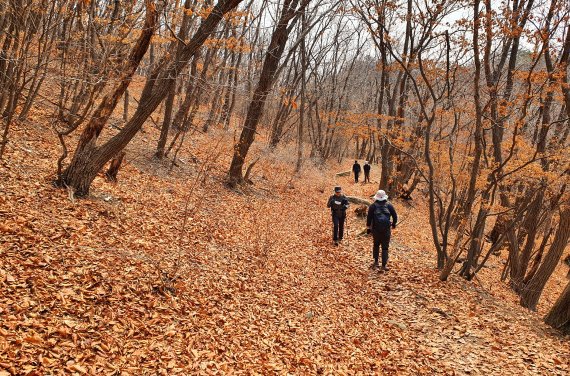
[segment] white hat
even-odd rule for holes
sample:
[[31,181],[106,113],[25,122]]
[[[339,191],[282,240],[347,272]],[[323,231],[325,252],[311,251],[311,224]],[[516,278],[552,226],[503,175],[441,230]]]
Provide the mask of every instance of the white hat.
[[386,201],[388,200],[388,196],[384,190],[378,190],[375,195],[374,198],[376,201]]

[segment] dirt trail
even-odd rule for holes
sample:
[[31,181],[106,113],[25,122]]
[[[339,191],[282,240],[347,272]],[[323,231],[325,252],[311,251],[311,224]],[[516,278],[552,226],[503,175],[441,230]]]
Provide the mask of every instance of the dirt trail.
[[[383,372],[392,370],[399,374],[530,374],[566,374],[570,369],[570,344],[556,336],[537,317],[518,306],[513,306],[492,295],[480,285],[454,277],[447,283],[440,282],[434,269],[435,256],[429,249],[412,247],[425,242],[428,232],[425,211],[421,203],[408,203],[397,200],[393,202],[405,222],[394,231],[390,254],[390,272],[383,274],[365,270],[371,261],[371,238],[354,236],[364,225],[364,221],[351,216],[352,230],[349,242],[341,247],[344,267],[339,266],[336,279],[349,278],[362,288],[354,288],[355,296],[343,296],[338,309],[356,302],[360,308],[358,320],[364,320],[367,324],[363,328],[366,337],[373,338],[368,345],[380,349],[381,361],[378,365]],[[341,182],[347,193],[367,197],[374,193],[376,184],[365,185],[352,183],[348,178]],[[545,347],[550,350],[545,354]]]

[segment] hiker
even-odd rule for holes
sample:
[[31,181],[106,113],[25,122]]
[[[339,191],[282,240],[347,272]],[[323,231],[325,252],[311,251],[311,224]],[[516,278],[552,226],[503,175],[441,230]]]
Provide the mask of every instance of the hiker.
[[365,163],[363,167],[364,173],[364,183],[368,182],[369,184],[370,182],[370,173],[371,167],[367,160]]
[[[382,190],[378,190],[374,197],[374,203],[368,208],[367,223],[367,234],[372,233],[373,239],[373,255],[374,261],[370,268],[374,269],[378,269],[379,249],[380,245],[382,248],[382,262],[381,271],[383,272],[388,271],[387,265],[388,257],[388,252],[391,233],[391,228],[395,228],[397,223],[397,214],[392,204],[388,202],[388,195]],[[390,217],[392,218],[392,222],[390,222]]]
[[331,209],[332,218],[333,224],[333,241],[335,245],[338,245],[339,241],[342,241],[343,237],[345,218],[346,220],[346,211],[349,205],[349,203],[346,197],[342,192],[342,188],[339,186],[334,187],[334,195],[330,196],[328,200],[327,207]]
[[355,162],[352,168],[352,170],[354,174],[355,183],[358,183],[359,179],[359,175],[361,171],[361,167],[359,163],[355,159]]

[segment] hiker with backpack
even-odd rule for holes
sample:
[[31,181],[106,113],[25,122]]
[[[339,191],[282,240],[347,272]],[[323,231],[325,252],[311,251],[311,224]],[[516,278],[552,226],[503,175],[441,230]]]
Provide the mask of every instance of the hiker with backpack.
[[354,174],[355,183],[358,183],[359,179],[359,175],[361,171],[361,167],[359,163],[355,159],[355,163],[353,165],[352,170]]
[[364,183],[368,182],[369,184],[370,182],[370,173],[371,167],[367,160],[365,163],[363,167],[364,173]]
[[346,197],[342,192],[342,188],[339,186],[334,187],[334,194],[330,196],[328,200],[327,207],[331,209],[332,218],[333,226],[333,241],[336,246],[339,242],[343,240],[344,230],[344,226],[346,218],[346,211],[349,205],[349,203]]
[[367,217],[367,234],[372,234],[373,238],[373,255],[374,261],[370,268],[374,269],[378,269],[379,249],[381,245],[382,253],[381,257],[382,265],[380,270],[383,272],[388,271],[387,265],[388,259],[388,252],[391,234],[391,229],[395,228],[397,223],[397,214],[392,204],[388,202],[388,195],[382,190],[378,190],[374,197],[374,203],[369,206]]

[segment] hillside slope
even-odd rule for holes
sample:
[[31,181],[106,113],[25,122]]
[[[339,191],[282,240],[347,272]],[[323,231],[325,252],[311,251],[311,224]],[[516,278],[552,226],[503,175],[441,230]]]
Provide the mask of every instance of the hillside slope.
[[330,215],[324,205],[334,183],[342,183],[349,194],[372,194],[376,186],[351,185],[349,177],[335,182],[334,173],[307,166],[302,176],[292,177],[293,157],[282,151],[262,159],[253,174],[254,186],[246,192],[229,191],[223,183],[232,141],[232,134],[215,133],[210,136],[194,136],[181,155],[183,162],[169,174],[169,162],[153,162],[150,155],[157,131],[140,134],[128,149],[126,166],[119,173],[119,183],[112,185],[97,177],[90,199],[72,201],[66,192],[50,186],[58,153],[55,138],[38,123],[14,130],[6,163],[0,167],[0,375],[13,374],[173,375],[194,374],[467,374],[566,375],[570,370],[570,347],[567,340],[554,335],[535,315],[476,284],[453,278],[445,284],[437,280],[423,205],[394,202],[405,222],[395,232],[391,255],[391,272],[382,275],[370,271],[370,238],[355,236],[363,224],[350,213],[348,238],[339,248],[330,245]]

